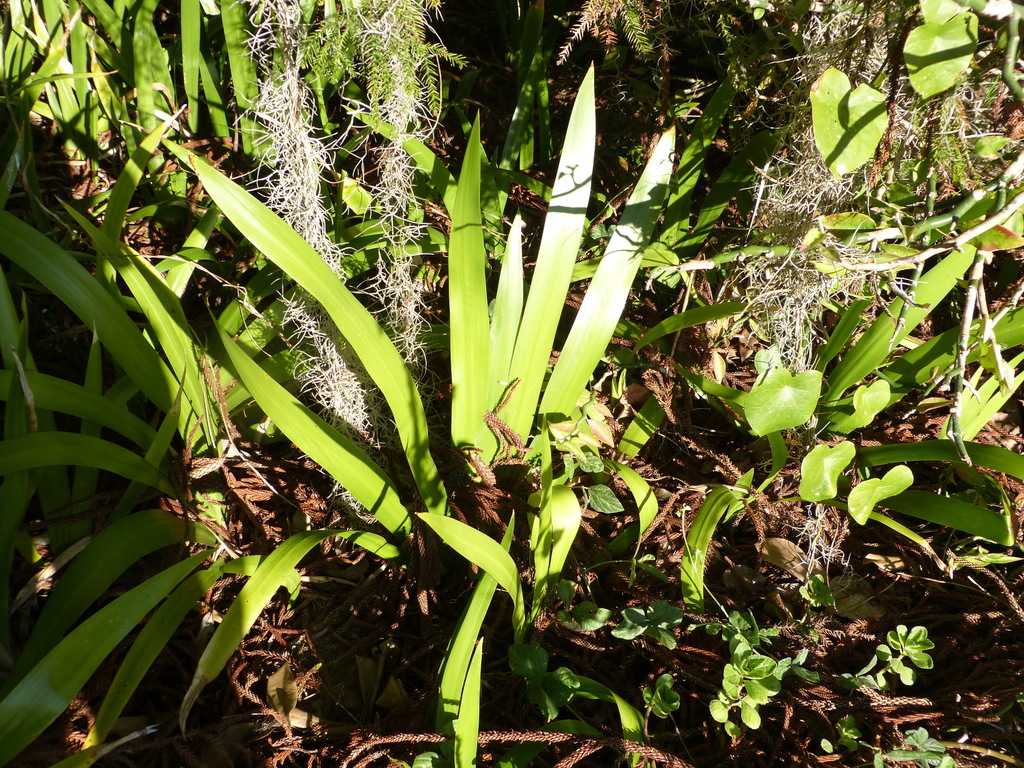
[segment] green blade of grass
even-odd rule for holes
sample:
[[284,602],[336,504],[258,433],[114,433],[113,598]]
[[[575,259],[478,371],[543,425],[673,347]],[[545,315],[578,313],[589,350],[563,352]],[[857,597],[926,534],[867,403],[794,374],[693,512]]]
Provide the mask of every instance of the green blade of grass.
[[199,62],[201,58],[201,11],[200,0],[182,0],[180,7],[181,41],[181,68],[185,97],[188,108],[188,125],[190,131],[195,132],[199,125]]
[[596,123],[594,107],[594,73],[592,67],[580,87],[570,118],[538,252],[536,265],[526,304],[509,375],[520,380],[501,416],[513,431],[525,437],[531,432],[537,404],[547,373],[548,363],[586,220],[593,170]]
[[681,330],[739,314],[748,306],[743,302],[723,302],[723,303],[687,310],[662,321],[642,335],[637,342],[633,350],[634,355],[644,347],[665,336]]
[[479,117],[473,126],[458,182],[449,246],[449,293],[450,315],[449,332],[452,393],[451,435],[453,445],[460,449],[475,448],[488,403],[490,383],[480,372],[490,370],[490,354],[486,275],[487,258],[482,231],[480,192],[480,170],[482,158]]
[[478,746],[480,711],[480,703],[483,637],[476,642],[459,700],[458,717],[455,724],[455,745],[454,758],[455,768],[475,768]]
[[730,487],[720,486],[712,489],[697,512],[685,538],[685,547],[681,562],[681,581],[682,591],[688,610],[695,613],[704,613],[704,571],[709,543],[717,526],[726,515],[735,512],[743,507],[743,497]]
[[82,623],[28,671],[24,678],[0,701],[0,766],[6,765],[20,753],[60,715],[108,655],[138,623],[211,553],[207,550],[164,570],[113,601]]
[[[947,461],[954,462],[960,460],[955,444],[947,440],[928,440],[922,442],[863,447],[858,450],[858,459],[868,466],[877,466],[892,463],[903,463],[911,461]],[[977,443],[969,443],[965,446],[973,463],[1024,480],[1024,457],[1002,447]]]
[[668,247],[683,238],[690,226],[691,200],[693,192],[705,168],[705,158],[717,134],[722,121],[736,94],[735,88],[727,82],[723,82],[710,100],[696,124],[680,156],[677,170],[672,181],[672,188],[666,207],[666,227],[658,241]]
[[517,215],[511,226],[507,247],[502,263],[491,326],[490,391],[487,399],[489,407],[494,408],[504,392],[511,383],[511,364],[523,311],[524,295],[524,279],[522,245],[522,219]]
[[263,410],[297,447],[320,465],[340,484],[345,488],[392,533],[404,538],[410,530],[411,519],[390,479],[363,451],[303,405],[261,369],[259,365],[247,357],[230,338],[222,334],[221,339],[230,359],[230,363],[241,381]]
[[879,501],[877,505],[908,515],[977,536],[1007,547],[1015,545],[1014,521],[1007,515],[974,505],[967,502],[925,491],[907,490],[895,496]]
[[165,411],[169,409],[177,386],[174,378],[126,312],[69,253],[29,226],[6,212],[0,211],[0,252],[33,276],[74,312],[88,326],[94,329],[103,345],[157,407]]
[[621,697],[602,684],[592,679],[581,676],[577,676],[580,686],[576,691],[576,696],[603,701],[614,704],[617,710],[622,730],[623,739],[640,744],[645,743],[644,730],[644,719],[643,714]]
[[[106,261],[124,281],[147,318],[173,373],[180,381],[188,406],[182,416],[178,431],[184,436],[192,436],[194,423],[200,423],[208,447],[215,444],[219,417],[212,403],[201,367],[203,355],[194,338],[179,299],[152,265],[97,229],[73,208],[65,205],[66,210],[93,241],[98,251],[107,257]],[[145,141],[135,155],[143,152]]]
[[[181,583],[154,613],[133,643],[131,648],[120,665],[114,678],[110,685],[83,745],[85,749],[101,744],[108,735],[144,676],[170,641],[186,616],[221,575],[225,561],[220,559],[210,567],[194,574]],[[92,765],[91,761],[87,761],[84,765]]]
[[826,379],[827,390],[822,393],[821,402],[837,400],[844,392],[881,367],[889,356],[891,348],[913,331],[930,313],[937,303],[945,297],[963,275],[974,259],[974,247],[967,246],[963,251],[951,253],[922,276],[916,287],[914,299],[919,306],[909,308],[905,316],[905,324],[899,332],[895,331],[893,318],[900,316],[904,302],[899,298],[891,304],[888,313],[881,315],[843,356],[833,372]]
[[173,495],[173,490],[164,476],[151,464],[144,459],[120,446],[105,440],[74,433],[60,432],[37,432],[6,440],[0,446],[0,475],[36,468],[58,466],[87,466],[112,472],[126,478],[145,483],[169,495]]
[[224,212],[252,243],[320,303],[334,321],[389,404],[414,478],[427,508],[438,513],[445,513],[447,500],[436,466],[429,452],[426,418],[415,384],[400,355],[381,327],[309,245],[286,223],[204,160],[192,157],[193,164],[206,189]]
[[686,261],[696,256],[730,203],[743,189],[751,186],[757,169],[765,165],[777,148],[779,141],[778,134],[763,130],[737,151],[726,168],[716,180],[702,205],[693,228],[682,236],[671,248],[680,261]]
[[[473,591],[472,597],[460,617],[443,659],[439,675],[440,698],[436,718],[436,730],[441,733],[454,733],[453,724],[458,715],[459,703],[475,645],[497,586],[497,581],[483,570]],[[515,520],[511,520],[500,546],[507,552],[511,544]]]
[[517,643],[522,641],[526,628],[526,617],[521,583],[517,566],[511,557],[500,544],[483,533],[453,518],[430,513],[421,513],[417,516],[436,532],[444,542],[463,557],[489,574],[508,592],[513,601],[513,624]]
[[572,545],[576,538],[582,518],[580,506],[573,490],[563,485],[552,487],[550,494],[542,503],[537,515],[536,536],[532,536],[530,542],[535,564],[535,588],[531,611],[531,619],[536,619],[544,606],[547,596],[553,594]]
[[[141,127],[148,133],[157,128],[161,121],[157,114],[158,109],[156,95],[158,87],[163,94],[168,94],[173,92],[169,74],[167,53],[161,42],[154,24],[154,17],[160,0],[141,0],[136,12],[132,16],[132,43],[131,50],[136,91],[136,101]],[[235,1],[227,5],[238,5]]]
[[623,433],[616,450],[627,457],[635,457],[653,436],[667,415],[656,397],[651,396],[641,407]]
[[[120,520],[100,532],[86,548],[72,563],[47,600],[9,678],[4,683],[2,691],[7,692],[30,671],[58,642],[63,635],[114,582],[134,563],[153,551],[185,541],[190,530],[200,531],[168,512],[154,509],[136,513]],[[207,544],[213,544],[206,533]]]
[[653,523],[658,513],[658,503],[650,484],[629,466],[618,462],[605,460],[605,464],[607,468],[617,473],[626,485],[634,499],[638,510],[638,528],[636,552],[634,558],[638,555],[643,536]]
[[[145,447],[151,444],[155,431],[146,423],[106,397],[88,390],[82,386],[59,378],[31,371],[25,371],[25,380],[34,395],[36,406],[42,409],[64,413],[112,430],[127,438],[140,447]],[[13,372],[0,369],[0,400],[7,400],[10,385],[15,382]]]
[[183,699],[179,712],[179,725],[183,733],[188,715],[203,688],[222,671],[230,657],[249,631],[270,600],[289,577],[294,575],[294,568],[305,554],[320,542],[334,535],[334,531],[308,531],[292,535],[272,551],[246,583],[211,638],[200,659],[191,684]]
[[577,402],[605,351],[620,318],[645,248],[661,214],[673,165],[672,158],[675,142],[675,129],[671,129],[662,136],[633,192],[608,244],[602,261],[583,301],[544,393],[540,408],[541,413],[568,414]]
[[244,153],[251,156],[253,152],[252,144],[256,126],[251,114],[251,107],[257,98],[259,79],[255,64],[249,54],[250,27],[247,12],[248,5],[237,0],[223,0],[219,3],[221,11],[221,20],[235,98],[237,112],[240,116],[240,131]]

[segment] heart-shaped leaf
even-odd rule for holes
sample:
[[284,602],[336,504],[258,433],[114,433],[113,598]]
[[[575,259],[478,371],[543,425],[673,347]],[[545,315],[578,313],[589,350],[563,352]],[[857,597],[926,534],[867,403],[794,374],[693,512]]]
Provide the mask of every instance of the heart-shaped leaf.
[[911,31],[904,46],[904,56],[907,66],[911,85],[922,97],[929,98],[950,88],[970,65],[977,46],[978,34],[978,18],[972,13],[966,12],[957,15],[942,23],[927,23]]
[[856,169],[873,158],[876,149],[888,125],[884,95],[867,84],[862,84],[853,91],[848,77],[838,69],[830,68],[824,72],[811,88],[812,122],[816,144],[830,170],[837,178]]
[[844,441],[832,448],[823,444],[817,445],[804,459],[801,466],[801,480],[798,492],[803,501],[816,502],[834,498],[838,492],[838,477],[851,463],[855,454],[855,446],[852,442]]
[[821,389],[822,375],[820,371],[806,371],[795,376],[784,368],[775,368],[767,373],[763,379],[756,383],[744,401],[744,408],[748,423],[754,434],[761,435],[802,425],[811,417],[817,404]]
[[870,424],[878,414],[889,405],[891,394],[891,388],[888,382],[883,379],[879,379],[869,384],[859,386],[854,393],[851,413],[848,406],[843,410],[838,411],[830,416],[832,431],[845,434]]
[[905,464],[891,468],[882,478],[874,478],[861,483],[851,490],[848,507],[850,515],[859,524],[865,524],[875,505],[882,500],[895,496],[908,489],[913,483],[913,472]]

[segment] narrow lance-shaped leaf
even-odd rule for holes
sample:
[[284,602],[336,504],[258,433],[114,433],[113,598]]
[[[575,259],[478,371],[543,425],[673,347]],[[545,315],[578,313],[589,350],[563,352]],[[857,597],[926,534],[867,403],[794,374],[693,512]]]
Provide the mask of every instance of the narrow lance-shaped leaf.
[[382,328],[308,243],[281,219],[204,160],[192,156],[191,160],[206,189],[225,213],[251,242],[321,304],[330,316],[388,402],[417,486],[428,509],[443,514],[446,510],[446,495],[435,464],[430,454],[425,413],[413,380],[400,355]]
[[523,219],[517,215],[511,226],[501,270],[491,326],[490,390],[487,406],[494,408],[505,389],[512,383],[510,369],[523,311],[524,297],[524,283],[522,241]]
[[575,494],[571,489],[563,485],[558,485],[553,488],[548,502],[538,512],[538,539],[530,542],[535,556],[536,585],[532,608],[533,618],[539,615],[546,597],[556,585],[578,531],[581,521],[581,510]]
[[120,446],[105,440],[75,433],[57,432],[37,432],[4,441],[0,448],[0,475],[23,470],[63,465],[92,467],[116,473],[124,477],[144,483],[172,496],[173,490],[165,477],[153,466],[137,455]]
[[237,345],[221,332],[221,338],[230,359],[230,363],[247,389],[263,410],[286,435],[306,454],[320,465],[343,487],[347,490],[391,532],[403,537],[409,533],[411,519],[390,479],[360,448],[303,405],[242,352]]
[[482,149],[480,145],[479,116],[473,126],[457,187],[449,247],[449,292],[450,314],[449,330],[452,394],[452,419],[451,430],[453,445],[458,448],[476,446],[478,432],[488,406],[489,380],[481,373],[490,369],[490,338],[487,301],[486,268],[487,257],[484,245],[481,216],[480,181]]
[[569,413],[575,405],[606,349],[620,317],[643,255],[661,213],[673,167],[672,156],[675,144],[675,130],[671,129],[660,138],[607,246],[604,257],[592,281],[546,388],[540,408],[541,413]]
[[173,376],[144,337],[122,306],[102,288],[94,277],[66,251],[26,224],[6,212],[0,211],[0,252],[31,274],[64,303],[89,327],[94,329],[106,349],[157,407],[165,411],[170,408],[177,386]]
[[518,335],[509,376],[520,381],[502,415],[511,430],[525,437],[531,431],[537,404],[546,375],[556,330],[565,305],[565,299],[583,232],[590,195],[596,136],[596,121],[594,107],[594,75],[592,67],[579,89],[570,119],[540,243],[537,260]]
[[[102,531],[72,563],[47,600],[9,678],[0,689],[0,693],[8,691],[32,669],[58,642],[65,633],[131,565],[146,555],[189,538],[189,524],[168,512],[160,510],[145,510],[119,520]],[[209,532],[204,528],[192,528],[192,533]],[[206,543],[215,543],[210,536]]]
[[75,629],[26,674],[17,686],[0,702],[0,766],[6,765],[35,739],[68,705],[107,656],[140,621],[209,555],[209,551],[204,551],[159,573],[107,605]]
[[465,558],[492,576],[510,595],[513,601],[513,625],[517,642],[521,642],[526,630],[526,617],[521,583],[517,566],[511,557],[500,544],[480,531],[452,518],[429,513],[422,513],[418,516],[433,529],[445,543]]
[[294,567],[307,552],[323,540],[335,534],[333,530],[298,533],[288,538],[267,557],[241,590],[209,642],[200,659],[191,684],[183,699],[179,714],[179,726],[184,733],[187,716],[203,688],[218,675],[273,596],[287,579],[294,574]]

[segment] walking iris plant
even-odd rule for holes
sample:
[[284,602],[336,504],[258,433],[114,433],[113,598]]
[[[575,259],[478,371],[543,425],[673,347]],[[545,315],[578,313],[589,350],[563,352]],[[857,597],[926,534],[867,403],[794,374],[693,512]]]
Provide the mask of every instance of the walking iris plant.
[[[441,675],[438,727],[456,733],[455,763],[468,766],[475,757],[475,724],[479,719],[479,698],[466,693],[479,690],[481,644],[476,639],[496,585],[500,584],[512,597],[515,640],[520,644],[556,583],[580,524],[581,510],[575,492],[554,474],[550,425],[574,419],[586,423],[579,406],[606,350],[667,197],[675,139],[672,129],[660,138],[607,246],[551,372],[548,366],[587,221],[595,143],[593,71],[581,85],[569,124],[539,246],[532,285],[523,285],[522,221],[516,219],[508,233],[493,311],[489,313],[486,277],[489,260],[482,225],[487,212],[499,220],[501,211],[487,211],[481,180],[486,163],[475,124],[457,183],[444,172],[433,177],[448,205],[452,223],[448,257],[449,339],[452,388],[450,434],[433,437],[437,447],[444,441],[468,456],[479,455],[489,464],[498,453],[495,419],[522,440],[527,456],[540,463],[535,512],[529,513],[534,586],[530,608],[518,567],[508,553],[509,534],[500,542],[448,515],[447,492],[430,452],[431,436],[418,390],[399,353],[377,322],[313,251],[286,223],[200,158],[192,165],[213,200],[250,242],[325,309],[388,403],[420,500],[402,498],[400,484],[361,449],[307,409],[222,331],[227,364],[270,419],[376,517],[397,549],[372,536],[372,550],[401,562],[402,546],[413,525],[413,511],[449,545],[484,571],[452,642]],[[199,674],[182,713],[227,657],[210,650],[240,642],[239,624],[224,621],[203,658],[219,660]],[[642,739],[641,718],[625,701],[593,681],[583,681],[583,693],[617,703],[627,739]],[[641,480],[636,491],[650,497],[650,489]]]

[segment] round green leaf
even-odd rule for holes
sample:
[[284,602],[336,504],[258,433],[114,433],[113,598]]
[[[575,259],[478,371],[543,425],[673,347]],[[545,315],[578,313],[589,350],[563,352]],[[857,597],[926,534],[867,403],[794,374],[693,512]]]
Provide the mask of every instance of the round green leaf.
[[760,382],[756,383],[744,401],[744,408],[748,423],[754,434],[761,435],[802,425],[811,417],[817,404],[821,388],[822,376],[820,371],[806,371],[795,376],[782,367],[771,370]]
[[977,45],[978,19],[973,13],[961,13],[942,23],[927,23],[911,31],[904,46],[904,56],[907,66],[911,85],[922,97],[929,98],[949,89],[966,70],[969,66]]

